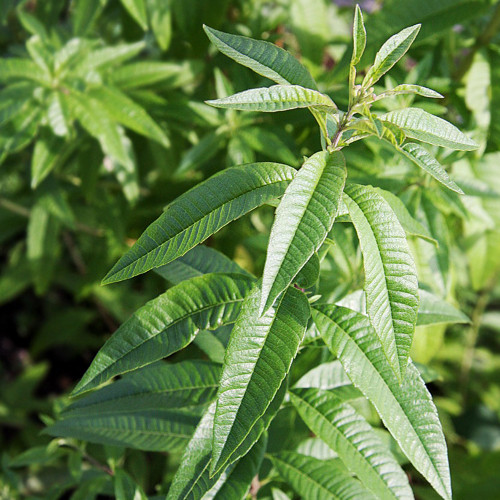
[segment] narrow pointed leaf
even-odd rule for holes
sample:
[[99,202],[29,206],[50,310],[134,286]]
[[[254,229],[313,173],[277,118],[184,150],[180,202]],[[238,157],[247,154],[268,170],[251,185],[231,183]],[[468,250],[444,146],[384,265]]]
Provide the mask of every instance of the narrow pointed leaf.
[[356,5],[353,27],[353,52],[351,60],[351,66],[358,64],[364,52],[366,44],[366,30],[364,25],[363,16],[359,5]]
[[323,243],[335,220],[346,177],[345,161],[342,153],[319,152],[307,159],[286,190],[276,212],[276,217],[271,232],[263,277],[261,308],[261,312],[267,310],[281,293],[289,286],[302,268]]
[[147,13],[146,8],[146,0],[121,0],[121,2],[125,8],[133,18],[141,27],[146,32],[148,25]]
[[365,283],[364,288],[366,293],[367,311],[373,326],[381,342],[384,354],[397,377],[403,377],[407,363],[414,332],[418,308],[418,281],[414,262],[406,238],[405,232],[389,204],[372,187],[351,184],[346,186],[344,199],[360,241],[365,273]]
[[97,416],[118,411],[129,412],[167,408],[179,408],[204,404],[214,399],[217,391],[220,372],[220,368],[217,364],[203,361],[184,361],[173,364],[160,362],[128,374],[121,379],[94,392],[78,400],[65,409],[63,415],[93,414]]
[[362,486],[360,482],[350,475],[338,459],[323,460],[293,452],[286,451],[271,455],[270,458],[279,475],[291,486],[300,497],[309,500],[357,500],[362,499],[375,500],[374,496]]
[[204,25],[204,30],[211,41],[222,53],[259,74],[274,81],[279,84],[288,85],[297,85],[316,90],[317,86],[312,77],[304,66],[287,51],[271,43],[252,39],[247,37],[225,33]]
[[224,324],[234,322],[244,298],[251,287],[253,280],[243,275],[210,274],[184,281],[148,303],[137,311],[125,322],[119,328],[100,350],[82,379],[74,390],[73,395],[89,390],[117,375],[136,369],[163,358],[183,348],[191,342],[200,329],[214,329]]
[[307,389],[292,389],[291,394],[291,400],[300,415],[313,433],[320,438],[334,450],[347,468],[359,478],[378,498],[413,499],[413,495],[406,475],[390,452],[365,419],[355,411],[353,407],[338,398],[335,393],[313,388]]
[[374,405],[384,423],[408,458],[444,499],[451,499],[451,489],[446,444],[437,412],[430,395],[418,371],[413,364],[409,363],[404,380],[400,383],[387,362],[380,343],[367,317],[343,307],[324,305],[313,309],[313,317],[329,349],[339,358],[352,381]]
[[420,299],[420,303],[417,322],[419,326],[425,325],[447,323],[470,323],[471,321],[466,315],[456,308],[436,295],[425,290],[419,290]]
[[213,455],[211,469],[212,473],[218,472],[228,462],[244,441],[254,426],[264,414],[284,381],[303,338],[310,314],[309,304],[304,294],[295,288],[289,288],[276,308],[272,308],[261,318],[258,313],[261,290],[257,286],[246,300],[232,333],[226,353],[217,401],[217,407],[214,424]]
[[241,92],[221,99],[206,101],[206,103],[216,107],[252,111],[272,112],[283,111],[291,109],[312,107],[322,110],[335,112],[337,108],[334,102],[326,95],[319,92],[296,85],[275,85],[275,86],[253,89]]
[[419,95],[424,97],[433,98],[443,98],[445,97],[433,90],[423,86],[411,84],[401,84],[392,89],[385,91],[381,94],[377,96],[377,100],[387,97],[404,94],[412,94]]
[[315,388],[328,390],[351,384],[351,381],[339,361],[334,361],[321,364],[309,371],[299,379],[299,381],[293,386],[296,388]]
[[376,55],[374,63],[367,73],[363,82],[363,86],[370,86],[375,83],[401,59],[408,50],[415,39],[420,29],[420,23],[419,24],[406,28],[389,38],[383,45]]
[[402,153],[410,160],[432,176],[439,182],[450,189],[460,194],[464,194],[462,190],[450,177],[446,171],[434,157],[421,145],[414,143],[408,143],[397,149]]
[[129,278],[169,263],[182,255],[230,222],[272,199],[280,197],[295,174],[295,170],[285,165],[270,163],[259,163],[226,169],[199,184],[179,197],[169,205],[164,213],[148,227],[135,244],[115,265],[104,279],[102,283],[110,283]]
[[421,109],[417,108],[406,108],[399,110],[390,112],[382,116],[381,119],[389,121],[400,127],[408,137],[434,145],[457,150],[474,150],[478,148],[477,144],[452,124]]

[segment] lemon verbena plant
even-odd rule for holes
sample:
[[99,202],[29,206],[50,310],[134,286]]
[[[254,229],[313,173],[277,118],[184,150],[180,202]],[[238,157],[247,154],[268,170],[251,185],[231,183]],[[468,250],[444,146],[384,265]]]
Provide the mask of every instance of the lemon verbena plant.
[[[209,38],[220,52],[276,83],[207,102],[215,107],[257,112],[275,112],[307,107],[319,125],[322,149],[304,160],[301,168],[271,162],[237,165],[215,174],[174,200],[109,272],[102,282],[108,285],[154,269],[175,285],[128,318],[105,344],[72,394],[77,397],[123,374],[120,379],[74,401],[49,429],[50,434],[161,451],[183,450],[182,459],[166,498],[244,498],[256,475],[263,481],[278,478],[303,498],[414,498],[403,464],[409,462],[443,499],[452,498],[446,445],[438,413],[424,382],[431,376],[409,356],[416,325],[464,321],[461,313],[427,290],[419,290],[419,281],[406,233],[434,241],[393,193],[351,180],[343,151],[357,141],[375,137],[423,170],[426,181],[431,177],[457,194],[462,191],[423,143],[463,151],[476,149],[476,143],[450,123],[414,106],[379,113],[378,101],[405,94],[441,99],[440,93],[412,83],[378,91],[377,83],[405,54],[419,33],[420,25],[408,27],[384,42],[368,71],[360,71],[367,37],[360,8],[356,8],[353,33],[354,42],[350,65],[348,109],[341,110],[330,96],[321,92],[307,69],[284,49],[269,43],[204,27]],[[262,277],[254,276],[226,257],[201,243],[225,225],[264,204],[277,206]],[[354,226],[363,262],[364,289],[351,291],[334,303],[317,292],[323,260],[328,252],[336,250],[334,223]],[[267,431],[277,413],[285,407],[298,414],[315,438],[308,444],[317,448],[314,454],[305,446],[265,453],[274,431]],[[159,361],[181,350],[201,335],[228,340],[224,351],[210,354],[211,361],[191,360],[172,364]],[[328,347],[329,357],[298,379],[290,377],[291,367],[303,346]],[[369,408],[374,408],[386,430],[379,429]],[[328,460],[317,458],[320,448]]]

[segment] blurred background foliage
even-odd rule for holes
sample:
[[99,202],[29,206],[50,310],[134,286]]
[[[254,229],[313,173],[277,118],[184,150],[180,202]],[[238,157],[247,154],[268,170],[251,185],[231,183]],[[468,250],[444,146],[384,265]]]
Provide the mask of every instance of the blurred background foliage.
[[[149,496],[166,492],[180,457],[178,453],[153,453],[48,437],[40,433],[67,402],[67,395],[104,341],[134,310],[171,285],[155,273],[103,288],[99,284],[106,271],[171,200],[214,172],[231,165],[271,159],[298,167],[302,158],[321,148],[316,126],[307,110],[267,115],[210,108],[202,101],[270,83],[215,52],[203,32],[202,24],[276,43],[301,58],[320,86],[344,110],[348,102],[347,77],[354,1],[346,0],[0,0],[0,412],[0,498],[129,498],[137,483]],[[441,187],[385,145],[368,139],[346,150],[349,178],[391,190],[427,230],[430,239],[410,239],[418,265],[420,285],[459,307],[471,320],[471,324],[419,326],[411,356],[433,370],[431,386],[448,439],[454,492],[457,499],[498,499],[500,459],[500,180],[500,3],[490,0],[367,0],[360,2],[365,13],[369,43],[364,58],[368,63],[385,38],[406,26],[422,22],[422,30],[409,54],[380,85],[391,88],[395,81],[425,85],[442,93],[446,99],[430,103],[416,96],[400,96],[377,105],[390,110],[411,103],[452,121],[482,145],[478,153],[440,152],[440,159],[466,194],[463,198]],[[207,242],[251,272],[261,274],[273,210],[265,206],[220,231]],[[319,292],[335,302],[363,285],[360,254],[353,228],[348,225],[335,225],[335,245],[323,260]],[[294,449],[307,433],[291,407],[282,410],[271,428],[270,445]],[[220,346],[201,336],[198,342],[174,356],[174,360],[207,357],[220,362]],[[325,350],[312,347],[302,349],[291,377],[296,380],[316,363],[329,360]],[[412,480],[419,499],[435,498],[435,494],[414,475]],[[271,488],[280,484],[270,480],[261,486],[258,498],[271,498]]]

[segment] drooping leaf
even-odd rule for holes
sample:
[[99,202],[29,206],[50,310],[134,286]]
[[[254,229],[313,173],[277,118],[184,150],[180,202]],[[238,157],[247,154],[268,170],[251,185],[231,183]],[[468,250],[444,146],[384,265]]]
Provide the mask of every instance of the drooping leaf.
[[110,283],[129,278],[169,263],[179,257],[227,224],[271,199],[281,196],[294,175],[295,170],[285,165],[270,163],[259,163],[226,169],[199,184],[179,197],[169,205],[164,213],[148,227],[135,244],[115,265],[104,279],[102,283]]
[[395,374],[400,378],[404,376],[414,332],[418,308],[418,281],[414,261],[409,249],[404,230],[387,202],[371,187],[351,184],[346,186],[344,199],[359,238],[365,272],[365,281],[364,288],[366,293],[367,311],[371,322],[381,342],[383,351]]
[[356,500],[360,499],[373,500],[376,498],[363,487],[359,481],[352,477],[338,459],[322,460],[294,452],[288,451],[270,455],[270,458],[279,475],[303,498],[310,500]]
[[364,52],[366,44],[366,30],[364,25],[363,16],[359,5],[356,5],[355,12],[353,27],[353,51],[351,61],[352,66],[358,64]]
[[337,108],[334,102],[326,95],[319,92],[296,85],[275,85],[270,87],[266,87],[248,90],[221,99],[205,101],[206,103],[216,107],[251,111],[272,112],[311,107],[320,110],[335,112]]
[[250,275],[250,274],[233,261],[220,252],[212,248],[202,245],[198,245],[187,253],[168,264],[155,269],[155,272],[173,284],[177,284],[184,280],[210,273],[240,273]]
[[335,451],[346,467],[362,481],[367,489],[371,490],[378,498],[413,499],[413,495],[406,475],[387,448],[364,418],[349,405],[337,397],[335,393],[313,388],[307,389],[292,389],[291,394],[291,400],[299,414],[314,434],[319,437]]
[[352,381],[374,405],[384,423],[408,458],[444,499],[451,499],[451,487],[446,445],[436,409],[429,393],[415,366],[410,362],[407,368],[405,377],[401,383],[395,375],[385,356],[380,342],[367,317],[343,307],[324,305],[313,308],[313,317],[329,349],[339,358]]
[[297,85],[314,90],[318,88],[313,79],[305,67],[301,65],[299,61],[282,48],[268,42],[256,40],[242,36],[225,33],[204,25],[204,30],[211,41],[222,53],[259,74],[276,82],[283,85]]
[[345,159],[341,153],[318,152],[306,161],[286,190],[276,212],[276,217],[271,232],[263,277],[261,307],[261,311],[267,310],[287,287],[302,268],[324,241],[334,222],[337,212],[346,177]]
[[231,323],[235,321],[244,298],[251,287],[253,280],[243,275],[210,274],[184,281],[148,303],[137,311],[125,322],[119,328],[100,350],[82,379],[73,391],[73,395],[89,390],[117,375],[136,369],[168,356],[189,344],[200,329],[214,329],[224,324]]
[[226,353],[217,401],[217,406],[214,423],[213,451],[211,472],[215,473],[229,463],[253,427],[263,416],[284,381],[303,338],[310,314],[309,303],[303,293],[294,288],[289,288],[276,308],[272,308],[260,318],[258,313],[261,290],[256,286],[244,303],[241,313],[234,327]]
[[435,158],[421,145],[414,143],[407,143],[399,149],[405,156],[445,186],[454,191],[460,194],[464,194],[460,187],[452,180],[448,174]]
[[363,81],[363,87],[369,87],[375,83],[401,59],[408,50],[418,34],[420,27],[420,23],[416,25],[406,28],[389,38],[382,46],[376,55],[373,66],[369,69]]
[[412,107],[386,113],[380,118],[393,123],[403,129],[403,130],[408,137],[438,146],[445,147],[457,150],[464,150],[468,151],[477,149],[478,145],[471,139],[450,123],[421,109]]
[[159,362],[126,375],[114,383],[106,386],[76,401],[64,410],[63,417],[81,415],[100,415],[116,412],[131,413],[141,410],[151,410],[169,408],[179,408],[204,404],[214,399],[217,391],[220,372],[220,368],[217,364],[203,361],[184,361],[173,364],[168,364],[164,362]]

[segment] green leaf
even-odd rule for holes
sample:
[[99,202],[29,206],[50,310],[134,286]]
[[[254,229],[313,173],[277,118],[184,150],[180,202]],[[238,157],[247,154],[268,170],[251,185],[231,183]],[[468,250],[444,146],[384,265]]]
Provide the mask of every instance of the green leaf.
[[44,180],[57,164],[60,157],[61,150],[64,146],[64,142],[56,136],[50,133],[41,133],[35,144],[32,157],[31,170],[31,187],[34,189]]
[[398,378],[402,378],[404,375],[412,342],[418,309],[418,281],[414,261],[409,249],[404,230],[390,206],[376,190],[368,186],[350,184],[346,185],[343,199],[347,206],[353,223],[359,238],[363,259],[365,274],[364,288],[366,293],[368,315],[381,343],[384,354]]
[[445,97],[433,90],[419,85],[409,84],[401,84],[392,89],[387,90],[377,96],[377,100],[388,97],[397,95],[406,94],[412,94],[419,95],[424,97],[433,98],[443,98]]
[[438,146],[445,147],[457,150],[465,150],[470,151],[478,148],[478,145],[452,124],[421,109],[417,108],[406,108],[404,109],[390,112],[382,116],[381,119],[389,121],[400,127],[408,137]]
[[113,478],[114,488],[114,492],[116,500],[148,500],[147,496],[142,489],[124,470],[117,468],[114,472]]
[[339,457],[350,471],[356,475],[378,498],[413,499],[413,495],[407,477],[387,448],[363,417],[356,412],[349,404],[343,402],[334,393],[314,388],[307,389],[294,389],[290,392],[291,400],[300,415],[312,432],[338,453]]
[[78,400],[65,409],[63,413],[63,418],[79,415],[96,416],[115,412],[132,413],[136,411],[186,407],[204,404],[214,399],[216,395],[220,373],[220,368],[217,364],[203,361],[185,361],[173,364],[168,364],[164,362],[159,362],[126,375],[114,383],[106,386]]
[[419,290],[420,304],[418,313],[417,324],[419,326],[444,323],[471,323],[470,319],[463,313],[450,304],[434,294],[424,290]]
[[347,472],[338,459],[322,460],[294,452],[286,451],[269,456],[278,473],[296,492],[300,497],[310,500],[356,500],[361,499],[372,500],[376,498]]
[[162,215],[148,227],[135,244],[115,265],[104,279],[102,283],[110,283],[132,277],[168,263],[183,255],[189,250],[229,223],[271,199],[281,196],[294,175],[295,170],[285,165],[270,163],[259,163],[230,168],[220,172],[186,192],[170,204]]
[[164,52],[169,48],[172,35],[172,17],[171,0],[146,0],[149,19],[150,21],[151,28],[155,36],[157,43]]
[[49,84],[49,76],[34,62],[30,59],[24,58],[4,58],[0,60],[0,82],[4,83],[13,80],[32,80],[39,83],[45,84]]
[[106,46],[92,51],[82,58],[77,64],[75,71],[85,77],[90,70],[105,68],[109,73],[110,71],[113,75],[115,71],[120,71],[122,67],[120,65],[133,58],[145,49],[145,43],[142,41],[133,43],[124,43],[112,46]]
[[352,384],[341,364],[338,360],[321,364],[312,369],[302,376],[294,386],[294,388],[315,388],[328,390]]
[[217,401],[217,407],[214,422],[213,452],[211,470],[212,474],[220,470],[232,460],[235,453],[264,414],[284,381],[303,338],[310,314],[309,304],[305,296],[295,288],[289,288],[278,305],[259,318],[258,310],[261,291],[257,286],[246,300],[234,328],[227,348]]
[[306,289],[311,287],[318,281],[320,274],[320,260],[318,254],[314,253],[299,272],[295,279],[297,286],[300,288]]
[[225,33],[204,25],[204,30],[209,38],[219,51],[244,66],[248,67],[259,74],[282,85],[299,85],[306,88],[316,90],[317,86],[312,77],[304,66],[287,51],[269,42],[254,40],[247,37]]
[[144,109],[129,98],[118,89],[107,86],[101,86],[92,90],[89,94],[92,98],[99,102],[100,106],[106,111],[113,120],[134,131],[144,136],[154,140],[166,147],[170,147],[170,142],[164,131],[160,127],[148,114]]
[[131,16],[141,27],[145,31],[147,30],[148,26],[147,12],[146,7],[145,0],[121,0],[121,2],[125,8]]
[[460,194],[464,194],[461,188],[451,179],[446,171],[432,155],[421,145],[414,143],[408,143],[397,149],[402,153],[410,160],[432,176],[439,182],[450,189]]
[[141,367],[168,356],[189,344],[200,329],[214,329],[224,324],[234,322],[244,298],[251,287],[253,280],[243,275],[210,274],[184,281],[146,304],[125,321],[99,351],[88,370],[71,394],[75,395],[91,389],[115,376]]
[[387,428],[396,440],[403,451],[415,467],[444,499],[451,499],[451,488],[446,445],[438,415],[431,396],[414,365],[409,363],[402,383],[395,377],[391,366],[387,362],[381,344],[367,317],[351,310],[336,306],[319,306],[313,310],[313,317],[329,349],[339,358],[352,381],[374,405]]
[[305,264],[323,243],[335,220],[346,176],[345,160],[341,152],[330,153],[321,151],[307,159],[287,189],[277,210],[275,219],[271,232],[263,277],[261,311],[266,311],[290,284]]
[[364,52],[366,45],[366,30],[364,24],[362,12],[359,6],[360,5],[356,5],[353,28],[353,51],[351,61],[351,65],[354,66],[358,64]]
[[229,258],[220,252],[212,248],[203,245],[199,245],[167,265],[155,269],[155,272],[173,284],[177,284],[184,280],[210,273],[241,273],[250,276],[250,274]]
[[174,452],[180,451],[185,447],[194,431],[198,420],[197,416],[185,410],[157,409],[153,411],[139,409],[133,413],[122,413],[108,414],[101,416],[95,414],[70,416],[62,419],[47,428],[42,432],[53,436],[73,438],[100,444],[126,447],[149,451]]
[[73,2],[72,20],[73,28],[73,34],[76,36],[82,36],[86,35],[102,11],[108,0],[77,0]]
[[420,23],[416,25],[406,28],[391,37],[385,42],[377,53],[375,59],[373,66],[369,69],[363,81],[363,88],[369,87],[375,83],[401,59],[408,50],[415,39],[420,29]]
[[205,101],[206,103],[215,107],[242,110],[268,112],[284,111],[292,109],[312,107],[319,110],[334,112],[338,110],[335,103],[326,95],[319,92],[296,85],[275,85],[273,86],[253,89],[241,92],[221,99]]

